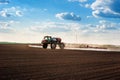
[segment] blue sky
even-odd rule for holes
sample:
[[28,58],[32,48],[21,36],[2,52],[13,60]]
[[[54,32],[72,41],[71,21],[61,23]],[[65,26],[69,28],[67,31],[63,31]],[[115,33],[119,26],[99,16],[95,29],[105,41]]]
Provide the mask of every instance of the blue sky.
[[44,35],[49,35],[62,38],[64,42],[73,43],[82,43],[101,44],[115,44],[120,45],[120,38],[118,37],[120,33],[120,0],[0,0],[0,41],[22,42],[40,42]]

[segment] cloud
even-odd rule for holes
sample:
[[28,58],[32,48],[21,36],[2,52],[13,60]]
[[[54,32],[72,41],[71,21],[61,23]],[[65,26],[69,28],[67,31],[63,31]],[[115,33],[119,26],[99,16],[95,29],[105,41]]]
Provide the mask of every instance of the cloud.
[[92,3],[91,7],[93,11],[93,13],[92,11],[93,16],[98,17],[113,18],[120,18],[120,10],[119,6],[120,4],[120,0],[96,0],[96,1]]
[[0,4],[6,4],[11,3],[7,0],[0,0]]
[[14,25],[18,24],[20,22],[16,21],[11,21],[13,20],[6,22],[4,22],[0,21],[0,33],[14,33],[15,31],[15,29],[11,27]]
[[100,20],[97,24],[86,24],[72,23],[67,23],[53,22],[41,22],[43,23],[39,22],[39,24],[37,21],[37,24],[35,24],[30,27],[29,26],[29,30],[33,32],[38,32],[36,33],[41,32],[50,32],[48,33],[57,32],[63,32],[76,31],[80,31],[81,33],[82,34],[91,32],[89,33],[96,33],[100,32],[98,33],[107,32],[105,33],[109,32],[116,31],[120,30],[120,23],[117,23],[109,21],[104,20]]
[[[59,27],[63,24],[61,24],[58,26],[57,27],[58,24],[54,22],[42,22],[44,23],[37,22],[37,25],[34,25],[29,28],[30,31],[37,32],[55,32],[66,31],[68,30],[62,27]],[[35,21],[35,23],[36,23],[36,22]],[[61,29],[62,29],[62,30],[61,31]]]
[[92,18],[94,16],[86,16],[86,18]]
[[[108,21],[102,20],[101,19],[97,25],[90,24],[86,25],[85,31],[96,32],[103,32],[116,31],[120,30],[120,23],[116,23]],[[86,29],[87,29],[87,30],[86,31]]]
[[18,10],[17,12],[16,10],[16,15],[18,16],[22,16],[24,14],[22,12]]
[[11,17],[11,13],[7,13],[6,11],[0,11],[0,16],[5,17]]
[[70,2],[87,2],[87,0],[67,0]]
[[81,17],[79,15],[75,15],[74,13],[63,12],[65,13],[60,13],[56,14],[56,16],[58,19],[65,20],[77,21],[81,21]]
[[68,29],[57,27],[59,28],[55,27],[55,28],[50,27],[46,28],[42,28],[41,26],[31,26],[29,29],[34,32],[43,32],[47,33],[50,32],[48,33],[61,32],[68,32],[69,30]]
[[23,12],[21,8],[19,7],[12,7],[10,8],[3,8],[0,12],[0,16],[3,17],[13,17],[11,16],[17,17],[21,17],[23,14]]
[[0,22],[0,33],[11,33],[15,32],[15,28],[14,30],[11,26],[14,24],[19,23],[19,22],[14,21],[11,21],[7,22]]
[[9,27],[0,27],[0,33],[10,33],[14,32],[14,29],[13,29]]
[[29,28],[30,31],[37,32],[66,32],[71,31],[78,30],[80,26],[80,24],[76,23],[66,23],[52,22],[48,22],[38,23],[37,21],[37,25],[34,25]]
[[86,9],[87,8],[90,8],[91,5],[89,4],[85,4]]

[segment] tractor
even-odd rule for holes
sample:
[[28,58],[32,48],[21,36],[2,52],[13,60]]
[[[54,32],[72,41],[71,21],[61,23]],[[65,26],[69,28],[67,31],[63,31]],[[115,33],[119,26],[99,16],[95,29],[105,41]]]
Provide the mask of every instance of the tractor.
[[48,45],[50,44],[51,49],[56,49],[57,44],[60,48],[60,49],[64,49],[65,45],[62,41],[61,43],[61,38],[57,38],[49,36],[44,36],[44,37],[41,43],[43,48],[46,49],[47,49]]

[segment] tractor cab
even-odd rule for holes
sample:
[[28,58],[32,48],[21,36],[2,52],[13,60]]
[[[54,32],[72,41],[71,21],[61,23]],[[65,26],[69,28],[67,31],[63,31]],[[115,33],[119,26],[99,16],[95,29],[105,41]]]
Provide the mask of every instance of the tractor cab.
[[49,44],[52,40],[52,37],[50,36],[44,36],[44,37],[41,43],[45,44],[43,43],[45,43]]
[[46,36],[45,35],[44,40],[47,40],[49,43],[52,39],[52,37],[50,36]]

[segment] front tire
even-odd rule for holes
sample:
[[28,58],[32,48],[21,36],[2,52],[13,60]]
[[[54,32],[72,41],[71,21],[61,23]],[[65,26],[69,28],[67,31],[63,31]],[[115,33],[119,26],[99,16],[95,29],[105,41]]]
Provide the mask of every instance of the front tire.
[[43,44],[43,48],[46,49],[48,45],[49,44]]

